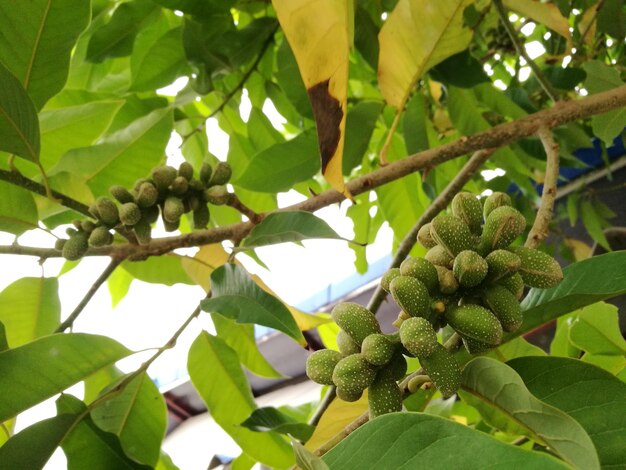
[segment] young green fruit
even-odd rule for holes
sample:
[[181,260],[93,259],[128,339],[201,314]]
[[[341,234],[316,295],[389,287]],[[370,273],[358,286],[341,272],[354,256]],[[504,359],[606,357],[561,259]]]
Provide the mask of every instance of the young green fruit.
[[389,286],[392,280],[401,275],[400,268],[391,268],[382,275],[381,282],[381,287],[386,293],[391,293]]
[[504,331],[509,332],[515,331],[520,327],[523,318],[520,305],[514,294],[509,291],[506,287],[497,284],[487,287],[483,292],[482,299],[484,304],[490,309],[499,321]]
[[435,266],[440,266],[448,268],[452,268],[454,259],[454,257],[447,252],[441,245],[434,245],[425,255],[425,259],[429,262]]
[[151,239],[151,227],[149,221],[142,219],[133,226],[133,230],[137,239],[140,245],[144,245],[150,243]]
[[524,281],[519,273],[515,273],[515,274],[505,277],[497,281],[497,284],[501,285],[508,289],[516,298],[517,300],[521,300],[524,292]]
[[474,242],[474,238],[467,224],[461,219],[453,215],[445,214],[439,214],[431,223],[430,233],[434,240],[440,245],[453,257],[462,251],[472,249]]
[[340,330],[337,334],[336,339],[337,345],[339,350],[343,356],[348,356],[354,354],[360,353],[361,349],[360,345],[355,342],[344,330]]
[[391,359],[385,367],[385,368],[378,372],[380,374],[384,372],[390,379],[395,381],[403,379],[406,374],[407,368],[407,363],[406,359],[398,347],[394,353]]
[[96,228],[96,223],[90,220],[83,220],[81,223],[80,229],[85,232],[89,234],[90,233]]
[[172,223],[177,223],[184,212],[184,207],[183,203],[180,198],[174,196],[170,196],[165,200],[163,208],[163,217],[165,221]]
[[486,198],[483,205],[483,216],[485,220],[486,220],[491,212],[495,209],[502,206],[512,206],[512,202],[510,197],[506,193],[498,192],[494,192]]
[[99,215],[99,219],[108,227],[114,227],[118,223],[119,219],[119,214],[117,206],[112,200],[106,197],[99,197],[96,201],[96,205],[97,211]]
[[435,266],[438,274],[439,285],[439,289],[442,294],[450,295],[455,293],[459,289],[459,284],[454,274],[451,270],[441,266]]
[[177,170],[170,166],[161,166],[156,168],[152,172],[152,178],[156,187],[159,192],[166,192],[178,174]]
[[338,398],[344,401],[349,402],[355,402],[359,400],[363,394],[363,390],[345,389],[341,387],[336,387],[336,394]]
[[205,204],[200,204],[193,212],[193,217],[194,229],[204,229],[206,228],[210,218],[210,214],[208,206]]
[[389,340],[384,334],[374,333],[365,338],[361,346],[361,352],[365,359],[371,364],[375,366],[381,366],[387,364],[391,359],[396,349],[396,345]]
[[172,183],[170,187],[171,192],[175,195],[182,196],[187,192],[189,188],[189,184],[187,179],[182,176],[177,176]]
[[158,220],[160,212],[159,207],[156,205],[146,208],[141,208],[142,214],[142,221],[144,221],[149,225],[156,222]]
[[333,370],[332,381],[336,386],[341,388],[347,392],[351,393],[365,390],[373,381],[376,375],[376,369],[364,358],[361,353],[341,358]]
[[229,194],[225,186],[218,185],[210,187],[204,191],[204,199],[208,202],[214,205],[222,205],[226,203],[228,199]]
[[437,271],[434,265],[424,258],[406,258],[400,266],[400,275],[414,277],[422,282],[430,293],[435,293],[439,285]]
[[407,313],[413,317],[423,317],[428,318],[430,315],[430,297],[426,286],[420,280],[407,276],[398,276],[390,282],[390,290],[393,297],[397,304]]
[[137,195],[135,199],[138,206],[142,208],[147,208],[151,207],[155,205],[159,196],[158,191],[152,183],[148,182],[143,182],[139,187],[137,191]]
[[420,363],[433,383],[442,394],[444,398],[450,397],[457,391],[460,386],[461,378],[461,371],[458,363],[452,354],[440,344],[437,344],[436,350],[431,356],[420,358]]
[[325,385],[333,385],[332,377],[334,369],[339,361],[342,359],[342,355],[338,352],[333,350],[324,349],[313,352],[307,359],[306,364],[306,375],[314,382]]
[[133,202],[127,202],[129,203],[122,204],[119,210],[119,216],[120,220],[124,225],[131,226],[135,225],[141,219],[142,215],[141,211],[138,205]]
[[54,246],[56,250],[61,251],[62,251],[64,246],[67,241],[67,239],[62,239],[60,238],[55,241],[55,245]]
[[200,169],[199,175],[200,181],[206,185],[209,181],[211,177],[212,172],[213,172],[212,168],[208,163],[204,162],[203,162]]
[[122,186],[118,185],[114,185],[109,188],[110,193],[116,200],[122,204],[135,201],[131,193],[127,189]]
[[494,346],[498,345],[502,342],[503,330],[501,324],[492,312],[481,306],[472,304],[468,304],[448,309],[444,314],[450,326],[456,330],[463,338],[467,338],[479,341]]
[[462,340],[465,347],[470,354],[477,354],[489,351],[489,350],[493,349],[494,346],[484,342],[466,337],[462,337]]
[[520,257],[521,261],[519,272],[525,284],[531,287],[542,288],[550,288],[556,286],[563,278],[563,274],[560,266],[554,258],[545,253],[535,249],[524,247],[514,247],[509,250]]
[[420,244],[425,248],[429,249],[438,244],[432,237],[430,232],[431,224],[427,223],[422,226],[419,230],[417,235],[417,239]]
[[211,177],[209,182],[209,186],[224,185],[228,182],[232,174],[232,170],[230,165],[226,162],[218,162],[214,169]]
[[466,192],[459,192],[453,199],[451,203],[452,214],[460,218],[469,228],[472,233],[480,236],[483,219],[483,209],[481,203],[472,193]]
[[432,355],[437,349],[438,344],[436,333],[431,324],[423,318],[416,317],[404,321],[400,327],[400,340],[403,346],[413,355],[419,358],[428,357]]
[[507,206],[502,206],[493,210],[487,218],[480,239],[478,251],[483,254],[487,254],[494,250],[505,248],[509,246],[517,237],[523,233],[526,227],[526,221],[523,215],[513,207]]
[[89,245],[96,247],[109,245],[113,242],[113,237],[108,228],[104,226],[97,226],[90,234],[88,240]]
[[360,346],[365,338],[371,334],[381,332],[379,324],[374,314],[364,307],[358,304],[349,302],[345,302],[337,305],[332,309],[331,316],[334,322],[343,330]]
[[170,221],[164,219],[163,222],[164,227],[167,232],[173,232],[179,229],[180,225],[180,219],[174,222],[170,222]]
[[465,250],[458,254],[454,260],[453,271],[455,277],[461,286],[468,288],[478,286],[486,277],[488,270],[487,262],[476,252],[469,250]]
[[62,249],[62,256],[66,259],[72,261],[80,259],[85,254],[88,249],[88,235],[84,232],[80,231],[72,235],[65,243]]
[[368,392],[369,418],[373,419],[384,414],[402,411],[402,391],[395,380],[388,379],[384,374],[380,374],[369,387]]
[[184,178],[188,181],[189,181],[193,178],[193,174],[194,172],[193,167],[190,163],[185,161],[180,164],[178,170],[178,175],[183,177]]
[[498,249],[488,254],[485,259],[488,266],[488,271],[486,279],[489,282],[495,282],[503,278],[511,275],[517,272],[521,265],[520,257],[509,251],[501,249]]

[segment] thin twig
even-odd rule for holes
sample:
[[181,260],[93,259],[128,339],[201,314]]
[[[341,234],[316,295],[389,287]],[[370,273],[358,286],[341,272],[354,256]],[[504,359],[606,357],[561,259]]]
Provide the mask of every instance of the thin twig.
[[110,262],[101,274],[93,284],[79,303],[65,321],[63,321],[55,331],[55,333],[61,333],[68,328],[71,328],[78,317],[101,286],[111,275],[123,260],[123,258],[112,258]]
[[328,389],[324,397],[323,397],[314,413],[311,417],[308,422],[309,425],[317,426],[322,416],[330,404],[332,403],[336,396],[336,387],[333,385],[328,388]]
[[542,127],[537,133],[544,147],[547,157],[547,162],[540,205],[533,224],[526,241],[525,246],[531,248],[536,248],[547,236],[549,232],[549,225],[552,218],[553,211],[557,189],[557,183],[559,172],[559,145],[555,142],[551,130]]
[[255,212],[244,204],[241,201],[235,193],[229,193],[228,197],[226,201],[226,205],[233,208],[248,218],[252,223],[256,224],[260,223],[264,216]]
[[549,98],[554,102],[556,102],[556,92],[552,86],[548,81],[534,61],[529,56],[524,46],[520,41],[515,30],[508,19],[508,14],[503,5],[501,0],[493,0],[493,3],[504,27],[507,32],[520,56],[524,58],[528,65],[534,73],[535,77]]

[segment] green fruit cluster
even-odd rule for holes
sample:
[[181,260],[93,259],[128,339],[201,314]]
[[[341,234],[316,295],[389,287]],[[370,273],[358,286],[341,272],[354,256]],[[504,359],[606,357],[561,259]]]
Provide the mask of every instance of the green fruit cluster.
[[229,163],[220,162],[213,168],[207,163],[203,163],[196,179],[191,163],[183,162],[178,169],[170,166],[161,166],[154,169],[150,178],[139,179],[130,190],[118,185],[113,186],[108,190],[114,198],[100,197],[88,208],[94,220],[77,220],[73,222],[74,228],[67,229],[68,239],[59,239],[55,246],[67,260],[76,260],[81,258],[91,246],[96,247],[110,245],[113,241],[112,229],[123,227],[134,234],[139,244],[150,243],[152,226],[160,216],[167,231],[174,231],[178,229],[181,217],[186,213],[193,212],[193,225],[195,229],[203,229],[207,227],[210,217],[208,204],[219,205],[226,203],[229,196],[226,186],[232,172]]

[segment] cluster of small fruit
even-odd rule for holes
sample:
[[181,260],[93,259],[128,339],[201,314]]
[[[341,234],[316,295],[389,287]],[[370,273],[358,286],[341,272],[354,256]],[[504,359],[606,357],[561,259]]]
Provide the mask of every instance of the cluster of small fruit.
[[151,240],[151,225],[157,221],[160,214],[166,231],[174,231],[178,229],[182,215],[189,212],[193,212],[194,229],[205,229],[208,223],[210,215],[207,203],[218,205],[226,203],[229,196],[226,185],[231,176],[231,169],[228,163],[220,162],[213,169],[208,163],[203,163],[200,169],[198,178],[194,178],[194,168],[187,162],[183,162],[178,169],[170,166],[159,166],[152,171],[151,178],[144,178],[137,181],[131,191],[117,184],[108,189],[119,205],[109,197],[101,196],[88,209],[95,220],[77,220],[73,222],[74,228],[67,228],[68,239],[59,239],[55,246],[67,260],[76,260],[81,258],[91,246],[97,247],[112,244],[113,238],[112,229],[123,227],[132,230],[139,244],[148,244]]
[[367,387],[371,417],[402,409],[402,393],[396,382],[406,373],[406,362],[403,356],[417,357],[430,380],[445,397],[454,394],[460,385],[460,368],[454,357],[437,339],[436,331],[447,325],[459,334],[467,350],[473,354],[486,351],[501,344],[504,331],[512,332],[518,329],[523,319],[519,302],[526,286],[547,288],[558,284],[563,276],[560,266],[552,257],[536,249],[509,246],[526,228],[526,220],[512,205],[511,199],[505,193],[494,193],[482,203],[472,194],[464,192],[456,195],[451,204],[451,214],[441,214],[419,231],[418,241],[429,250],[424,258],[408,258],[397,268],[390,269],[381,279],[381,287],[391,295],[402,310],[394,324],[400,331],[390,335],[383,335],[375,316],[366,308],[350,303],[339,304],[332,312],[332,317],[341,329],[337,337],[339,351],[324,350],[313,353],[307,361],[307,374],[314,382],[336,385],[338,397],[348,401],[357,400]]

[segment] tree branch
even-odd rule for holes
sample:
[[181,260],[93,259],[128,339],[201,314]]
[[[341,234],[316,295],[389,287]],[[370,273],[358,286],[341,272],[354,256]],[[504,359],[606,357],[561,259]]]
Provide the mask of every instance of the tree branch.
[[536,248],[547,236],[549,232],[549,225],[552,218],[553,211],[557,189],[557,183],[559,172],[559,145],[554,141],[552,133],[549,129],[541,128],[537,133],[544,147],[547,157],[547,163],[540,205],[532,227],[528,235],[525,246],[531,248]]
[[241,201],[235,193],[229,193],[226,203],[229,206],[233,208],[248,218],[252,223],[256,224],[260,223],[264,216],[255,212],[244,204]]

